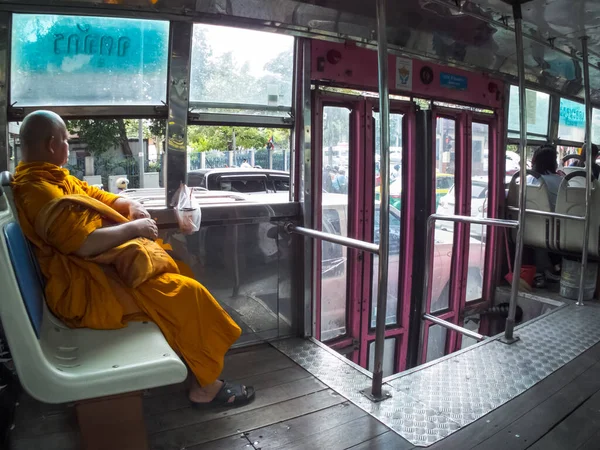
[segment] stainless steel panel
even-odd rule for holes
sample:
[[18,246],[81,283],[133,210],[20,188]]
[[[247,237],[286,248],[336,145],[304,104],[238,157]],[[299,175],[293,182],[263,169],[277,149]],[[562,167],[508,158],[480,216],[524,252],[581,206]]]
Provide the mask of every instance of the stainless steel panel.
[[[235,208],[203,208],[203,223],[199,232],[188,236],[182,235],[174,222],[161,225],[160,238],[173,247],[173,256],[187,265],[193,272],[196,279],[208,288],[214,297],[241,327],[244,334],[235,345],[245,345],[294,334],[297,327],[297,317],[295,313],[299,301],[290,288],[293,275],[293,262],[300,258],[296,253],[297,246],[292,245],[292,239],[283,229],[282,223],[270,221],[269,217],[264,215],[265,208],[234,212]],[[297,203],[295,207],[287,210],[298,212]],[[162,210],[171,214],[173,210]],[[153,217],[157,211],[150,211]],[[205,215],[209,216],[209,220],[204,220]]]
[[9,135],[8,128],[7,105],[10,59],[10,14],[6,13],[0,13],[0,171],[4,171],[9,170],[9,148],[8,139]]
[[166,166],[167,176],[166,197],[169,204],[181,183],[187,183],[187,124],[189,101],[190,67],[192,32],[193,25],[188,22],[172,22],[170,29],[169,79],[168,86],[168,118],[166,132]]
[[[297,125],[297,131],[300,135],[299,144],[300,160],[304,166],[300,173],[300,184],[298,188],[298,199],[302,207],[303,226],[314,229],[312,191],[312,145],[311,141],[312,131],[312,101],[310,68],[311,48],[310,41],[302,40],[302,53],[301,68],[302,78],[300,99],[302,112]],[[304,257],[303,262],[303,293],[303,333],[305,337],[315,335],[316,327],[316,312],[312,302],[316,294],[316,278],[312,276],[312,268],[316,266],[316,254],[315,250],[317,243],[309,239],[301,239],[301,243]]]
[[[274,221],[297,221],[300,215],[300,205],[297,203],[285,203],[263,204],[258,203],[224,204],[218,204],[201,206],[202,218],[202,227],[207,226],[236,224],[269,222]],[[161,228],[177,226],[174,211],[163,207],[158,209],[149,208],[150,215],[156,219]]]

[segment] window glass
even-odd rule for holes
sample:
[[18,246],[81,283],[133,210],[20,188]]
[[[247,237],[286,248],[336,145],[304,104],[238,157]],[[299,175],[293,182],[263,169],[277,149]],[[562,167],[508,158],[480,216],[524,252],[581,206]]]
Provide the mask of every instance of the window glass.
[[[548,132],[549,110],[550,98],[549,94],[526,89],[527,125],[527,133],[537,135],[546,136]],[[509,137],[517,137],[520,130],[520,124],[519,89],[517,86],[512,85],[510,88],[509,111],[508,116],[508,130],[515,133],[509,133]]]
[[[402,179],[402,126],[403,114],[390,113],[390,192],[389,243],[388,290],[386,312],[386,325],[396,324],[397,320],[397,309],[399,294],[400,272],[400,230]],[[380,169],[380,116],[378,112],[373,112],[375,135],[375,203],[373,223],[374,227],[374,243],[379,244],[380,235],[379,228],[380,212],[379,208],[381,184]],[[378,255],[373,255],[371,315],[371,328],[376,326],[379,260]]]
[[426,355],[426,362],[429,362],[444,356],[445,352],[447,335],[447,330],[439,325],[436,324],[429,327]]
[[600,109],[594,108],[593,107],[592,124],[592,142],[595,144],[600,144]]
[[[472,122],[472,144],[471,155],[472,165],[470,216],[478,218],[488,218],[488,194],[489,142],[489,128],[487,124]],[[466,298],[467,302],[482,299],[483,279],[485,264],[485,254],[487,226],[471,224],[470,229]]]
[[[287,107],[291,107],[293,68],[293,50],[294,38],[290,36],[228,27],[200,24],[195,24],[193,34],[191,73],[191,88],[190,97],[191,101],[205,103],[205,106],[197,105],[200,109],[229,108],[235,110],[230,112],[244,112],[248,109]],[[248,108],[243,105],[255,105]]]
[[[269,169],[290,172],[290,131],[286,129],[273,129],[258,127],[203,126],[188,126],[188,164],[189,170],[214,169],[222,168],[235,169],[239,168],[250,169]],[[289,190],[289,176],[284,174],[278,175],[275,187],[277,191]],[[268,182],[269,190],[273,190],[272,184]],[[235,174],[236,170],[231,170],[230,174]],[[208,189],[215,189],[210,185]]]
[[[395,374],[394,365],[396,357],[396,338],[388,338],[384,340],[384,346],[383,375],[385,377]],[[368,369],[370,372],[374,372],[375,346],[375,342],[373,341],[369,343],[368,360]]]
[[[325,106],[323,110],[323,138],[322,159],[323,163],[322,184],[322,231],[343,236],[348,236],[348,212],[349,162],[350,112],[347,108],[341,107]],[[347,288],[347,263],[347,249],[342,246],[322,241],[321,315],[321,340],[326,341],[346,333]]]
[[[455,160],[455,134],[456,122],[452,119],[441,117],[437,119],[436,134],[436,173],[435,208],[436,214],[454,215],[456,211],[456,192],[453,188],[454,182]],[[454,234],[454,223],[449,221],[437,220],[434,238],[433,273],[431,287],[431,312],[440,311],[449,307]]]
[[21,106],[100,105],[156,105],[166,101],[169,30],[169,22],[160,21],[102,17],[14,14],[12,23],[11,78],[10,94],[12,103]]
[[583,142],[585,138],[585,108],[583,104],[565,99],[560,99],[560,110],[558,134],[559,139],[577,142]]

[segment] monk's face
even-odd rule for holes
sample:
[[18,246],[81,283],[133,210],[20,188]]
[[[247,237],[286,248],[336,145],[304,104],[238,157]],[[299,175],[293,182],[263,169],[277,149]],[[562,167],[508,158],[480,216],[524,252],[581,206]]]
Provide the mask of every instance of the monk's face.
[[49,149],[51,156],[52,160],[51,162],[56,165],[61,166],[65,165],[67,163],[69,154],[68,133],[64,123],[60,123],[62,124],[58,125],[56,131],[52,137],[49,144]]

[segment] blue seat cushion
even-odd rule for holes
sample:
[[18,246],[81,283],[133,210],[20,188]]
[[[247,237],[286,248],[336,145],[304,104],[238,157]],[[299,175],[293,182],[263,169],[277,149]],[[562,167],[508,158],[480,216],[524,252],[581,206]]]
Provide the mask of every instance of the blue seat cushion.
[[39,340],[43,315],[44,291],[38,268],[37,262],[29,244],[22,232],[20,226],[15,222],[11,222],[4,227],[4,233],[11,262],[18,284],[22,298],[25,304],[28,315],[36,335]]

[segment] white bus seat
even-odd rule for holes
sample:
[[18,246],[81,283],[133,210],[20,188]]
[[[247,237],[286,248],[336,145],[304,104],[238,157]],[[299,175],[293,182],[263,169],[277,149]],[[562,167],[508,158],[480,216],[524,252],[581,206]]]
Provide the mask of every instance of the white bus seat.
[[[574,166],[570,166],[568,167],[564,167],[559,169],[566,175],[576,172],[584,171],[586,169],[585,168]],[[580,176],[573,178],[570,182],[570,186],[575,187],[585,187],[585,177],[578,177]]]
[[187,378],[187,369],[185,365],[170,347],[159,329],[154,323],[131,323],[123,329],[113,330],[70,329],[48,311],[44,300],[43,285],[36,262],[28,242],[25,238],[11,209],[5,207],[0,213],[0,268],[0,284],[3,289],[0,316],[21,384],[30,395],[40,401],[48,403],[61,403],[127,393],[182,382]]
[[[585,182],[586,174],[580,167],[580,171],[572,172],[566,176],[561,184],[557,197],[556,212],[562,214],[585,216]],[[584,222],[566,219],[554,219],[555,235],[555,249],[560,252],[582,253],[582,240],[584,229]],[[600,213],[597,207],[592,206],[590,218],[590,231],[588,243],[588,252],[590,256],[596,257],[600,256],[599,251]],[[600,185],[597,180],[592,180],[592,187],[591,204],[598,205],[600,200]],[[573,182],[578,179],[576,183]]]
[[[550,217],[547,217],[526,213],[526,222],[523,240],[524,244],[532,247],[541,248],[552,249],[553,221]],[[527,169],[527,174],[536,178],[538,185],[527,184],[526,189],[526,208],[541,211],[552,212],[546,184],[543,178],[535,172]],[[509,187],[507,199],[507,206],[518,207],[519,203],[519,186],[517,182],[519,178],[519,172],[514,174]],[[513,220],[518,220],[518,213],[513,211],[507,210],[507,218]],[[513,238],[516,242],[516,230],[513,230]]]

